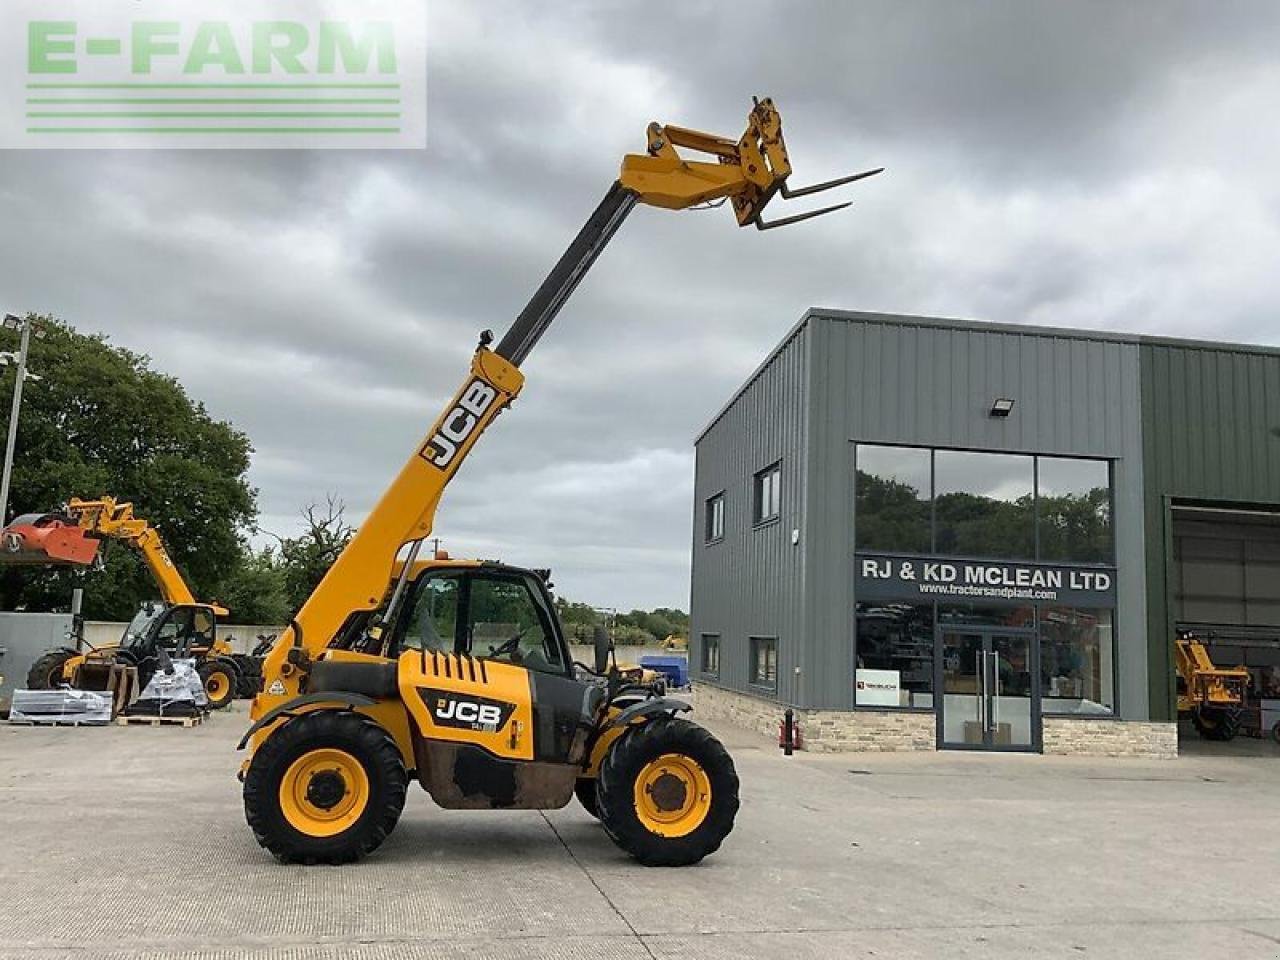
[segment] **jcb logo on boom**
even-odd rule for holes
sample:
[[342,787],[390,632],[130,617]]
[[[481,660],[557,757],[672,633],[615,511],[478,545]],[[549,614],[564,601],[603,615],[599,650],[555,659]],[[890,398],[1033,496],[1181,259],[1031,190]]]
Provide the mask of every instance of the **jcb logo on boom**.
[[441,469],[447,468],[454,460],[459,450],[475,430],[497,397],[497,391],[483,380],[474,379],[463,390],[455,406],[446,413],[437,424],[430,439],[420,452],[421,457]]

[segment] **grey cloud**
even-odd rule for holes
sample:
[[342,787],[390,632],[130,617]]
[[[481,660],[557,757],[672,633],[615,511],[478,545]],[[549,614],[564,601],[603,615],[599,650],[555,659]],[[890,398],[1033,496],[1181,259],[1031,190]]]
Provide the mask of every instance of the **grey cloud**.
[[652,118],[736,136],[753,94],[771,93],[782,107],[798,182],[883,164],[889,173],[848,191],[853,211],[772,235],[736,230],[727,210],[681,214],[638,208],[527,365],[527,391],[481,443],[441,506],[438,531],[453,551],[554,567],[564,594],[618,607],[687,603],[693,436],[810,304],[1277,342],[1280,133],[1270,121],[1280,103],[1280,12],[1266,3],[851,2],[515,3],[431,3],[428,148],[425,152],[0,152],[0,288],[7,308],[47,310],[144,352],[254,439],[264,527],[287,534],[299,505],[336,491],[359,520],[460,382],[480,328],[504,329],[604,192],[623,152],[639,150]]

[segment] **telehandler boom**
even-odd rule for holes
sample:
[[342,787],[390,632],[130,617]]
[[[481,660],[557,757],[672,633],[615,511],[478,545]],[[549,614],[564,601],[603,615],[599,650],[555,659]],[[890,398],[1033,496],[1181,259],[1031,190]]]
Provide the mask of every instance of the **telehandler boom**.
[[[718,848],[736,815],[738,782],[731,758],[711,733],[675,715],[690,707],[629,683],[610,665],[607,639],[598,640],[593,667],[572,663],[543,575],[486,561],[417,560],[444,490],[477,440],[518,395],[525,380],[519,368],[636,203],[678,210],[730,200],[739,224],[769,229],[832,212],[846,203],[767,222],[762,215],[772,198],[809,195],[880,172],[873,170],[794,191],[785,185],[791,172],[778,112],[769,99],[757,100],[737,141],[673,126],[649,125],[647,155],[624,157],[620,175],[495,349],[489,331],[482,332],[467,378],[266,658],[262,691],[251,707],[253,723],[242,742],[251,750],[241,769],[246,817],[260,843],[283,861],[335,863],[353,860],[377,848],[399,820],[409,775],[418,779],[439,805],[449,808],[558,808],[576,793],[618,845],[645,864],[677,865],[695,862]],[[714,162],[686,160],[677,146],[709,154]]]

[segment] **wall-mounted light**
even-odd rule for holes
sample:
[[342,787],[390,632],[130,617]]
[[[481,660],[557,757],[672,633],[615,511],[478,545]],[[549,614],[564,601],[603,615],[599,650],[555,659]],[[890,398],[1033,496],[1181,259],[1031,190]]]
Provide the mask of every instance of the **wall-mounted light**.
[[998,398],[993,401],[988,415],[994,418],[1006,418],[1010,416],[1015,403],[1014,399],[1006,398]]

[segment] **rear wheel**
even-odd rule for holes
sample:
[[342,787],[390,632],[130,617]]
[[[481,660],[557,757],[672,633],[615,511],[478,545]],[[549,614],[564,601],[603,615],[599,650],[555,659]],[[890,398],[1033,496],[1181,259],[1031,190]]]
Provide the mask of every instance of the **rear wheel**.
[[712,734],[689,721],[663,717],[629,730],[618,739],[602,764],[597,793],[600,819],[611,839],[636,859],[649,866],[679,866],[695,863],[717,850],[732,828],[738,807],[738,778],[730,755]]
[[238,680],[236,692],[237,698],[254,698],[261,690],[262,673],[262,658],[249,654],[235,654],[231,657],[238,671]]
[[579,778],[575,785],[575,794],[584,809],[594,818],[601,819],[597,800],[597,780],[588,778]]
[[280,726],[259,746],[246,774],[243,793],[247,820],[259,843],[283,862],[336,864],[354,861],[375,850],[395,828],[405,800],[407,776],[398,750],[390,736],[372,720],[351,712],[326,710],[304,714]]
[[63,670],[67,661],[75,655],[74,651],[68,650],[55,650],[45,654],[35,661],[28,673],[26,685],[27,689],[38,690],[49,690],[58,688],[63,681]]
[[223,709],[231,703],[235,696],[237,684],[237,679],[234,669],[224,662],[214,660],[201,663],[198,670],[211,709]]
[[1241,715],[1239,709],[1228,707],[1206,707],[1198,708],[1193,715],[1193,723],[1203,739],[1214,741],[1230,741],[1237,735],[1241,722]]

